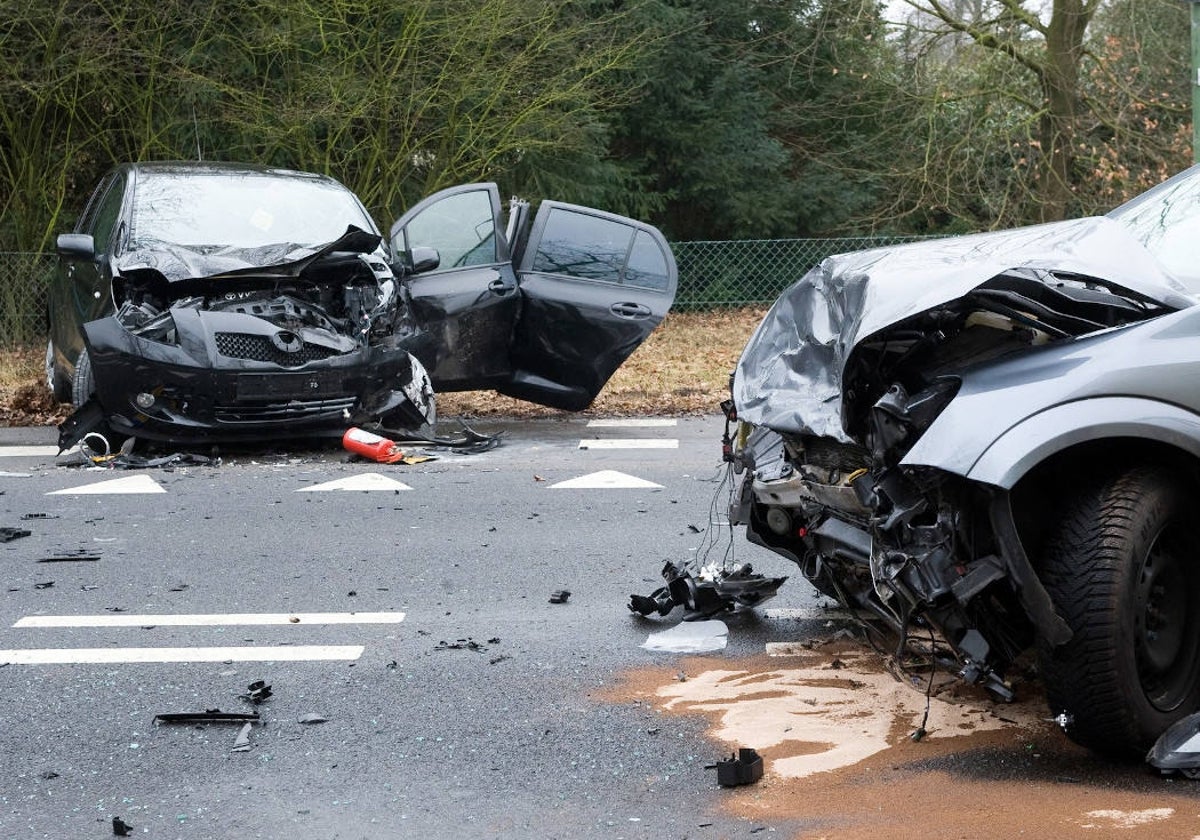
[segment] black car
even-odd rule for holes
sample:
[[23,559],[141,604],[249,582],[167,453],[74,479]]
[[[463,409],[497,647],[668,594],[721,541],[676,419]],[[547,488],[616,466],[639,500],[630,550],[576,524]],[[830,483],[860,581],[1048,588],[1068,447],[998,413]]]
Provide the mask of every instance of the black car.
[[661,233],[649,225],[596,210],[544,200],[531,226],[527,203],[510,201],[507,221],[496,184],[465,184],[427,197],[397,221],[387,243],[355,194],[326,176],[245,165],[183,162],[125,164],[108,173],[94,192],[74,232],[58,237],[59,267],[49,293],[48,383],[58,400],[72,402],[119,434],[159,441],[213,441],[331,433],[366,421],[411,428],[434,422],[433,391],[490,389],[557,408],[579,411],[590,404],[613,372],[664,317],[673,299],[677,280],[674,259]]

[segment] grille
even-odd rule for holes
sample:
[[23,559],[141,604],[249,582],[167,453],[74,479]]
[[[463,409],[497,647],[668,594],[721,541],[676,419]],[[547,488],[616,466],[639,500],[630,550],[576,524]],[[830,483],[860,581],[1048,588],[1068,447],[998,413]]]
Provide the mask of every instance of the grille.
[[225,332],[217,332],[215,336],[217,350],[220,355],[231,358],[273,363],[283,367],[297,367],[310,362],[325,359],[338,354],[336,350],[305,342],[297,352],[290,353],[279,350],[267,336]]
[[325,400],[301,401],[296,400],[265,405],[215,405],[214,415],[217,422],[223,424],[256,423],[285,421],[290,420],[313,420],[325,417],[341,417],[346,411],[353,411],[356,404],[356,398],[349,397]]

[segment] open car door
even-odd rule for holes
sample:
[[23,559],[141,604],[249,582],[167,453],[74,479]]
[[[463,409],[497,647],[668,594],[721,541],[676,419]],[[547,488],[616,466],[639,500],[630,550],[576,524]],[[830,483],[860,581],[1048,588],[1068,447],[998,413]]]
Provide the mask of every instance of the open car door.
[[390,231],[392,254],[403,257],[413,271],[406,277],[415,318],[425,332],[422,343],[411,350],[430,374],[435,390],[450,391],[500,388],[510,380],[509,347],[519,305],[516,278],[501,224],[501,206],[497,185],[486,183],[453,187],[423,199],[395,222]]
[[534,220],[518,271],[522,307],[510,350],[511,382],[496,389],[507,395],[566,410],[583,410],[594,400],[613,373],[664,318],[674,299],[677,285],[677,266],[662,232],[647,224],[597,210],[551,201],[543,201]]
[[[624,217],[559,202],[544,201],[527,233],[524,203],[514,203],[507,231],[502,228],[499,194],[495,184],[472,184],[445,190],[427,198],[401,217],[391,229],[392,253],[403,256],[414,270],[408,280],[416,319],[426,332],[425,345],[413,351],[429,371],[435,388],[442,391],[490,389],[520,399],[567,410],[586,409],[620,365],[660,323],[674,300],[678,272],[668,244],[656,228]],[[510,241],[519,244],[519,269],[514,271]],[[436,267],[430,267],[431,248],[437,252]]]

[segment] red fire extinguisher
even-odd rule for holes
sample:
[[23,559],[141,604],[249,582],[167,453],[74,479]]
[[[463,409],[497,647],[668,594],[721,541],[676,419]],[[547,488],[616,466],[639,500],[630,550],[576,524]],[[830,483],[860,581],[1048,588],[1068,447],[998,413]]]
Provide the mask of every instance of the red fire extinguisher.
[[343,436],[343,447],[347,450],[380,463],[396,463],[405,457],[398,444],[381,436],[356,427],[350,427]]

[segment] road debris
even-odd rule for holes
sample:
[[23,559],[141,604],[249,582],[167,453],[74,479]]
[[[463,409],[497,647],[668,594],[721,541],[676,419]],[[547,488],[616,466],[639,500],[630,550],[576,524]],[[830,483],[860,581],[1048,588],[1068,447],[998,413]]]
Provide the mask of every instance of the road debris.
[[730,759],[719,761],[713,765],[709,765],[706,769],[716,768],[718,784],[723,787],[731,787],[751,784],[761,779],[763,774],[763,758],[752,748],[744,748],[739,748],[736,755],[731,754]]
[[0,527],[0,542],[9,542],[21,538],[30,536],[32,532],[26,529],[7,527]]
[[724,622],[716,620],[683,622],[667,630],[649,635],[646,641],[641,645],[643,649],[660,652],[689,653],[707,652],[725,649],[727,642],[728,628]]
[[1177,772],[1189,779],[1200,779],[1200,712],[1185,717],[1168,727],[1156,741],[1146,756],[1146,762],[1166,776],[1172,775]]
[[477,652],[486,652],[486,645],[494,645],[499,643],[500,639],[496,637],[489,639],[485,642],[480,642],[469,637],[465,639],[459,639],[454,642],[439,641],[434,649],[435,651],[454,650],[469,650]]
[[571,591],[564,589],[559,589],[550,594],[549,603],[556,604],[566,604],[571,595]]
[[250,734],[252,726],[252,722],[246,722],[239,731],[232,748],[230,752],[248,752],[250,749]]
[[152,720],[156,723],[215,723],[252,722],[261,720],[259,714],[255,712],[223,712],[215,708],[199,712],[164,713],[156,714]]
[[658,589],[649,596],[631,595],[627,608],[645,618],[654,613],[664,617],[678,605],[685,608],[684,620],[710,617],[733,609],[738,606],[751,607],[757,606],[774,596],[787,577],[768,577],[755,573],[750,563],[740,564],[729,568],[715,564],[699,567],[687,562],[679,563],[667,562],[661,571],[667,585]]
[[260,704],[270,698],[273,692],[271,686],[261,679],[248,684],[247,693],[241,696],[256,705]]
[[115,836],[130,836],[133,826],[124,822],[119,816],[114,816],[112,819],[112,831]]
[[73,553],[65,553],[39,559],[34,562],[41,563],[91,562],[96,562],[101,559],[99,555],[90,554],[80,551]]
[[306,725],[313,725],[323,723],[328,721],[328,718],[317,713],[307,713],[299,719],[299,723]]

